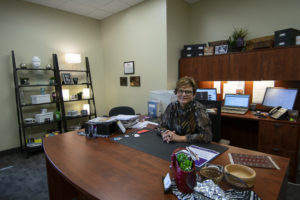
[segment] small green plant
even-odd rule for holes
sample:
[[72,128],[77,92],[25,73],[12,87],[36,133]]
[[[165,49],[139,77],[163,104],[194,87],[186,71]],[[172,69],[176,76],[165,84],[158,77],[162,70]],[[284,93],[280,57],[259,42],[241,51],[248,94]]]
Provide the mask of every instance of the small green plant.
[[190,171],[192,168],[192,163],[193,163],[191,159],[190,161],[190,158],[184,153],[180,153],[176,156],[177,158],[177,160],[180,167],[183,171]]
[[50,80],[55,80],[55,77],[50,77],[49,81]]
[[228,44],[231,46],[236,46],[237,40],[240,39],[244,39],[248,34],[248,30],[244,28],[239,28],[241,29],[235,28],[234,29],[234,30],[232,34],[229,38],[228,40]]
[[82,95],[84,93],[82,92],[78,92],[77,95]]

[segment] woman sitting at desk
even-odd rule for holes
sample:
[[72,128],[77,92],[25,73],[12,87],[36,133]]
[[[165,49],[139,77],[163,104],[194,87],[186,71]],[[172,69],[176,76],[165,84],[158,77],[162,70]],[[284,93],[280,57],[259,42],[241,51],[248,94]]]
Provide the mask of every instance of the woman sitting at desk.
[[168,143],[173,141],[174,142],[204,143],[208,143],[212,141],[211,123],[208,115],[203,105],[194,99],[197,87],[195,82],[192,77],[184,77],[177,81],[176,86],[175,93],[177,96],[177,101],[169,104],[161,118],[160,125],[158,129],[161,133],[162,139]]

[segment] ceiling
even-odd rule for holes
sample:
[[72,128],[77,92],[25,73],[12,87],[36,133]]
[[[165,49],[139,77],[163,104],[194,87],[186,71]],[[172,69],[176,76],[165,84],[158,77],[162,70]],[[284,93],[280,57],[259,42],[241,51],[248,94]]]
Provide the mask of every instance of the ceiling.
[[[117,13],[128,8],[144,1],[145,0],[24,0],[24,1],[33,3],[49,7],[58,9],[77,14],[100,20]],[[186,2],[191,4],[200,1],[198,0],[183,0]]]
[[24,1],[33,3],[45,6],[54,8],[68,12],[74,13],[80,15],[86,16],[92,18],[100,20],[119,12],[128,8],[144,1],[145,0],[24,0]]

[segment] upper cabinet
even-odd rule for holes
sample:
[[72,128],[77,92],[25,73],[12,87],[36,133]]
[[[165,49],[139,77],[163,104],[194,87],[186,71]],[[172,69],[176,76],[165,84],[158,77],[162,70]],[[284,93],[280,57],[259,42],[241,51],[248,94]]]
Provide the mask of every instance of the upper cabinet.
[[248,81],[257,80],[300,80],[300,47],[287,47],[283,48],[268,49],[248,52],[234,53],[223,55],[197,57],[180,59],[179,73],[180,77],[185,76],[192,76],[197,81],[229,80],[244,80]]
[[262,55],[262,67],[261,65],[262,73],[262,79],[267,80],[300,80],[300,48],[298,47],[295,47],[291,48],[282,48],[272,49],[268,51],[264,51]]

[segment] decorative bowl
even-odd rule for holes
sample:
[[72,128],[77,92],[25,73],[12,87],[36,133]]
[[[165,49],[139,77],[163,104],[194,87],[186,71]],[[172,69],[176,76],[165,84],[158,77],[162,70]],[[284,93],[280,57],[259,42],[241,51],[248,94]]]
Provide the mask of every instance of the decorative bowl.
[[246,188],[250,188],[254,185],[256,176],[256,172],[251,168],[247,166],[238,164],[229,164],[225,166],[224,170],[225,176],[225,180],[230,184],[236,187],[246,189]]
[[199,172],[201,176],[201,178],[205,180],[208,179],[212,179],[215,184],[219,184],[220,182],[223,178],[223,166],[216,165],[210,164],[206,164],[201,168]]

